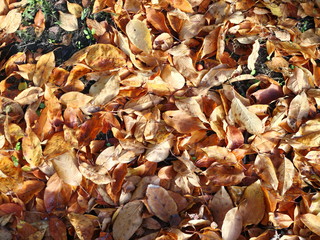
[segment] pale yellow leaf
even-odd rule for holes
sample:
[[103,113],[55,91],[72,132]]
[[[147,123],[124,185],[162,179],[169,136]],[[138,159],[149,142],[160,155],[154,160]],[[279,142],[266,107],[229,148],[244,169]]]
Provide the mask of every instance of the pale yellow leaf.
[[26,136],[23,137],[22,141],[22,145],[23,155],[28,163],[29,163],[31,167],[36,167],[40,165],[43,161],[42,152],[42,148],[38,136],[33,132],[31,128],[27,128],[26,132]]
[[69,92],[62,95],[60,99],[61,103],[69,107],[78,108],[80,108],[87,105],[92,99],[92,97],[87,95],[80,92],[72,91],[73,92]]
[[0,24],[0,29],[4,29],[8,35],[9,34],[16,32],[19,28],[21,23],[22,17],[20,10],[17,8],[12,10],[11,10],[8,12],[3,20]]
[[112,182],[112,178],[111,177],[108,173],[108,169],[103,166],[98,165],[94,166],[90,165],[86,163],[81,163],[79,167],[79,169],[82,175],[86,178],[92,181],[93,183],[98,184],[108,184]]
[[309,112],[309,102],[306,94],[304,93],[306,92],[303,92],[298,95],[294,97],[290,104],[288,113],[287,122],[287,123],[292,130],[296,131],[297,129],[301,124],[302,120],[308,116]]
[[143,203],[138,200],[127,203],[122,209],[121,209],[113,224],[113,228],[112,228],[114,240],[129,240],[134,233],[135,233],[142,223],[142,218],[141,213],[142,215]]
[[248,69],[250,70],[254,70],[255,68],[255,64],[259,56],[259,54],[260,44],[258,38],[253,45],[253,48],[251,53],[248,58]]
[[145,23],[139,20],[138,20],[132,19],[134,20],[130,20],[126,26],[126,32],[129,39],[134,45],[143,51],[147,53],[149,53],[152,49],[151,35]]
[[263,133],[264,131],[264,125],[260,118],[256,115],[248,110],[239,99],[235,98],[232,101],[231,108],[231,112],[236,122],[246,128],[246,129],[249,133],[257,135]]
[[185,78],[173,67],[169,65],[166,65],[163,69],[160,76],[165,82],[169,84],[169,86],[176,90],[183,88],[185,84]]
[[242,229],[242,218],[241,213],[238,208],[239,207],[234,207],[227,212],[224,219],[221,230],[223,240],[233,240],[238,239],[239,235],[240,236]]
[[186,98],[177,100],[176,99],[175,104],[179,110],[183,111],[189,114],[190,116],[197,117],[203,122],[208,123],[208,121],[206,117],[201,108],[200,104],[197,102],[196,97],[189,97],[191,98]]
[[172,136],[170,136],[162,142],[154,145],[147,150],[145,158],[149,161],[154,162],[160,162],[164,160],[168,157],[170,153],[170,149],[171,149],[173,145],[173,141]]
[[279,191],[281,188],[281,195],[284,195],[288,189],[292,186],[295,173],[295,168],[293,164],[289,159],[285,158],[284,159],[281,165],[279,166],[278,171],[279,187]]
[[320,216],[319,216],[309,213],[302,215],[300,219],[310,230],[319,236],[320,236]]
[[66,31],[74,31],[78,29],[78,21],[76,16],[75,15],[66,13],[59,11],[60,19],[59,17],[60,22],[59,26]]
[[24,90],[14,98],[15,101],[22,105],[27,105],[32,104],[32,103],[37,101],[39,97],[39,96],[43,95],[43,89],[39,87],[29,87]]
[[52,162],[55,169],[59,177],[66,183],[73,186],[79,186],[82,180],[82,175],[78,169],[77,164],[76,166],[77,160],[77,159],[74,153],[70,151],[69,151],[52,159]]
[[94,96],[92,103],[92,104],[97,105],[103,105],[107,103],[113,99],[114,97],[118,95],[120,88],[120,79],[118,75],[115,75],[110,78],[111,77],[102,77],[93,85],[91,87],[89,91],[90,95]]

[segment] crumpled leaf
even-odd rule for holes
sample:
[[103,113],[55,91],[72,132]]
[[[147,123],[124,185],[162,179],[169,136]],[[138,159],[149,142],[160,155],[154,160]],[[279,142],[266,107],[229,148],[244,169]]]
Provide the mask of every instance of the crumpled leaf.
[[66,31],[74,31],[78,29],[78,24],[77,17],[75,15],[67,13],[65,13],[61,11],[59,11],[59,16],[60,16],[59,20],[60,22],[59,26]]
[[19,95],[14,98],[15,101],[22,105],[27,105],[32,104],[32,103],[37,101],[40,95],[41,96],[43,93],[43,89],[39,87],[29,87],[22,91]]
[[259,54],[260,44],[258,38],[253,45],[252,53],[249,55],[248,60],[248,69],[252,71],[253,70],[255,69],[255,64],[259,56]]
[[149,184],[147,188],[146,194],[147,198],[147,202],[152,212],[163,221],[167,222],[169,221],[171,216],[175,214],[177,214],[177,206],[175,202],[169,194],[167,190],[166,190],[160,186],[151,184]]
[[147,53],[149,53],[152,49],[151,35],[145,23],[139,20],[133,19],[134,20],[130,20],[126,26],[126,32],[129,39],[136,47]]
[[308,117],[309,111],[309,102],[307,96],[304,91],[293,98],[290,104],[288,113],[287,122],[290,128],[294,131],[298,130],[297,129],[301,124],[303,119]]
[[248,110],[239,99],[235,98],[232,100],[231,107],[231,113],[236,122],[244,127],[249,133],[257,135],[263,133],[264,131],[264,125],[260,118],[258,117],[253,113]]
[[193,12],[192,6],[191,5],[188,0],[165,0],[168,2],[175,8],[176,8],[182,11],[190,13]]
[[142,223],[142,218],[141,213],[142,215],[143,204],[141,201],[137,200],[128,203],[121,209],[114,222],[113,225],[112,232],[113,230],[113,238],[116,240],[129,240],[131,237],[136,231],[140,226]]

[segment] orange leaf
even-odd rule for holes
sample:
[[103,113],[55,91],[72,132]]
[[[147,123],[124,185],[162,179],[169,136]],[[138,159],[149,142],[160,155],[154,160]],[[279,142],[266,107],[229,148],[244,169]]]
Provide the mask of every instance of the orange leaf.
[[33,77],[33,81],[36,86],[41,87],[48,81],[51,73],[55,66],[55,56],[53,52],[49,52],[49,53],[42,55],[39,59],[36,65],[36,68],[35,73]]

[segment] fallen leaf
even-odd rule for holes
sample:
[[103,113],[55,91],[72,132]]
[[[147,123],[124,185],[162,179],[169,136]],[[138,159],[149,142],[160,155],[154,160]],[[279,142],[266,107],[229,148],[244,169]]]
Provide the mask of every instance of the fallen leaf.
[[260,154],[258,154],[255,160],[254,165],[257,171],[257,173],[264,182],[266,184],[272,186],[273,189],[276,190],[278,189],[279,182],[277,177],[275,169],[271,159],[266,155]]
[[188,0],[165,0],[169,3],[173,6],[173,7],[185,12],[192,13],[193,11],[192,7]]
[[225,188],[226,187],[221,187],[219,191],[216,193],[215,193],[213,197],[210,201],[208,205],[208,206],[212,213],[214,221],[216,222],[219,228],[221,228],[225,217],[227,212],[234,207],[233,202]]
[[87,47],[87,52],[85,60],[86,64],[94,70],[97,71],[105,71],[110,70],[115,68],[119,68],[125,66],[126,62],[126,56],[121,50],[114,46],[110,44],[96,44],[91,46]]
[[66,183],[72,186],[79,186],[82,180],[82,175],[78,169],[77,164],[76,166],[77,160],[75,155],[72,151],[68,151],[68,152],[62,154],[56,157],[51,160],[56,171],[59,177]]
[[142,218],[141,213],[142,215],[143,203],[138,200],[127,203],[127,204],[121,209],[114,222],[112,230],[113,234],[113,238],[116,240],[129,240],[134,233],[135,233],[142,223]]
[[126,26],[126,32],[129,39],[136,47],[149,54],[152,49],[151,35],[145,23],[139,20],[132,19],[134,20],[130,20]]
[[24,181],[22,186],[19,186],[16,190],[15,188],[15,192],[17,195],[23,202],[28,203],[34,196],[45,188],[45,183],[41,181],[35,180],[27,180],[25,181]]
[[76,3],[72,3],[68,1],[67,0],[67,5],[68,11],[72,14],[77,18],[80,18],[83,10],[82,6]]
[[247,187],[244,192],[240,201],[239,210],[241,213],[242,217],[243,225],[246,226],[253,224],[259,224],[259,222],[263,219],[265,212],[266,208],[263,190],[262,192],[260,181],[256,181],[256,182]]
[[94,232],[94,225],[92,221],[88,216],[89,215],[84,215],[76,213],[69,213],[68,216],[68,218],[70,222],[74,228],[79,239],[82,240],[92,239]]
[[86,163],[81,163],[79,167],[79,169],[82,175],[86,178],[90,180],[96,184],[108,184],[112,182],[111,176],[108,173],[108,169],[102,166],[96,165],[98,166],[92,166]]
[[26,137],[25,135],[22,139],[22,145],[23,157],[24,155],[26,161],[30,164],[31,167],[36,167],[42,164],[43,160],[44,160],[42,154],[42,149],[40,141],[37,135],[33,132],[31,128],[27,128],[26,133]]
[[248,58],[248,69],[252,71],[255,69],[255,64],[259,56],[259,54],[260,44],[258,38],[253,45],[253,48],[251,53]]
[[316,215],[309,213],[305,214],[303,214],[300,218],[303,223],[313,232],[319,236],[320,236],[320,217]]
[[239,207],[235,207],[231,209],[226,213],[221,229],[222,235],[223,240],[232,240],[236,239],[240,236],[242,229],[242,217],[241,213],[238,208]]
[[44,199],[43,197],[44,204],[46,211],[50,213],[54,210],[56,210],[65,209],[71,197],[72,191],[72,187],[64,182],[55,172],[49,179],[47,183],[47,185],[44,192]]
[[293,98],[289,106],[287,121],[287,123],[292,130],[295,131],[298,129],[302,122],[302,120],[307,118],[309,114],[309,102],[307,96],[304,91]]
[[55,57],[54,52],[49,52],[49,53],[42,55],[39,59],[36,65],[35,73],[33,77],[33,81],[36,86],[39,87],[43,87],[43,85],[47,83],[52,72],[55,66]]
[[153,213],[162,220],[166,222],[168,222],[169,221],[171,216],[175,214],[177,214],[177,206],[175,202],[166,190],[160,186],[151,184],[149,184],[146,191],[147,201],[148,205]]
[[74,31],[78,30],[78,21],[76,16],[72,14],[65,13],[61,11],[59,11],[59,20],[60,22],[59,26],[66,31]]
[[21,168],[15,167],[13,162],[9,157],[1,156],[0,167],[0,191],[4,193],[8,192],[12,190],[17,187],[17,186],[23,182],[23,180]]
[[243,126],[249,133],[257,135],[263,133],[264,131],[264,125],[260,118],[258,117],[253,113],[248,110],[239,99],[235,98],[232,100],[231,107],[231,113],[237,123]]
[[43,89],[39,87],[29,87],[24,90],[18,95],[14,98],[15,101],[22,105],[28,105],[33,103],[37,101],[39,97],[43,94]]
[[168,136],[167,139],[166,139],[160,143],[154,145],[151,147],[150,145],[146,153],[145,157],[148,161],[155,162],[159,162],[163,161],[168,157],[170,153],[170,149],[172,148],[173,144],[173,140],[172,136]]
[[120,79],[118,75],[112,75],[114,76],[101,77],[96,83],[92,85],[89,91],[90,95],[93,97],[92,104],[95,105],[104,105],[108,103],[110,101],[116,96],[117,96],[120,90]]
[[293,164],[289,159],[285,157],[282,162],[277,171],[278,171],[279,186],[280,194],[283,195],[285,194],[288,189],[292,186],[294,179],[295,172],[295,168]]
[[5,30],[7,34],[10,34],[15,32],[19,29],[22,19],[22,15],[19,9],[18,8],[10,10],[6,15],[5,18],[1,21],[0,28]]

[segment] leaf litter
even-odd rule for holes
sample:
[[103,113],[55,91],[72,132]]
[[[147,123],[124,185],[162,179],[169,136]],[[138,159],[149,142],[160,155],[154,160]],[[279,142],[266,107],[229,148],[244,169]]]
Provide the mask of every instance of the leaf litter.
[[317,239],[320,235],[319,103],[319,29],[320,6],[318,1],[259,1],[223,0],[103,1],[99,0],[45,1],[40,0],[18,1],[0,0],[0,202],[1,236],[7,239],[103,239],[111,240],[148,239]]

